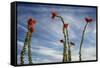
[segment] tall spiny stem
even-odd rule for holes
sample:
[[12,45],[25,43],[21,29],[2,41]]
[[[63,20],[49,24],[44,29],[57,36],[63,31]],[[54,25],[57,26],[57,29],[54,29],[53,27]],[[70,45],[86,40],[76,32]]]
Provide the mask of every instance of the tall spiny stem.
[[66,37],[65,28],[63,32],[64,36],[64,46],[63,57],[63,62],[67,62],[68,58],[67,51],[66,41]]
[[24,44],[23,48],[22,48],[20,60],[21,61],[20,64],[24,64],[24,58],[26,57],[24,57],[26,49],[26,48],[28,45],[28,38],[29,40],[28,36],[29,36],[28,32],[27,32]]
[[32,32],[29,32],[29,37],[28,48],[28,56],[29,64],[30,64],[34,63],[32,62],[32,58],[31,47],[30,43],[31,41],[32,36]]
[[68,61],[71,61],[71,51],[69,43],[69,38],[68,29],[66,29],[67,38],[68,48]]

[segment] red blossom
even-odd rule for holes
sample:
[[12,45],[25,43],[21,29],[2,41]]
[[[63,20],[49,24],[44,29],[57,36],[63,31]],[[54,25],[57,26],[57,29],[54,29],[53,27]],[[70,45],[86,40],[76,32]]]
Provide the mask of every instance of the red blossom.
[[32,19],[33,18],[29,18],[28,23],[28,25],[32,25],[32,21],[31,23]]
[[64,40],[60,40],[61,43],[64,43]]
[[34,27],[33,26],[36,24],[36,20],[35,20],[31,18],[29,18],[28,23],[28,28]]
[[57,13],[56,12],[52,12],[52,19],[54,19],[57,15]]
[[64,24],[63,27],[64,28],[68,28],[68,24]]
[[90,17],[86,17],[88,18],[85,18],[85,21],[88,23],[92,22],[94,20]]

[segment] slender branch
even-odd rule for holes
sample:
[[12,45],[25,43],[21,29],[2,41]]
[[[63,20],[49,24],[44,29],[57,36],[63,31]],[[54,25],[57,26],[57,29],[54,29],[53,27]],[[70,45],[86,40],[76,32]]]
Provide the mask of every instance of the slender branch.
[[64,26],[64,21],[63,17],[59,16],[55,16],[59,18],[60,18]]
[[79,61],[81,61],[82,60],[81,55],[81,51],[84,38],[85,31],[88,24],[87,22],[85,26],[86,27],[84,27],[81,40],[80,45],[79,56]]

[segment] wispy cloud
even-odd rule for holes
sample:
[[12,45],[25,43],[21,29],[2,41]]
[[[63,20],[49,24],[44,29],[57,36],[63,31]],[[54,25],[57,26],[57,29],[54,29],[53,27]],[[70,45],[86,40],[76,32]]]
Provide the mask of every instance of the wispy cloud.
[[[43,63],[47,63],[43,61],[46,60],[47,61],[48,59],[48,62],[61,62],[62,60],[62,52],[58,50],[55,50],[51,48],[45,47],[41,45],[35,45],[37,46],[32,46],[32,53],[33,57],[34,57],[35,57],[34,53],[35,53],[39,54],[43,56],[49,56],[47,58],[39,57],[41,56],[34,58],[33,59],[33,62]],[[18,61],[20,58],[20,53],[23,46],[24,45],[23,42],[19,41],[17,42],[18,44]],[[26,61],[27,59],[27,55],[25,59]],[[17,62],[20,63],[20,61]],[[27,53],[27,52],[26,51],[26,53]],[[37,61],[37,59],[38,59],[38,60]],[[27,63],[26,62],[26,64],[27,64]]]

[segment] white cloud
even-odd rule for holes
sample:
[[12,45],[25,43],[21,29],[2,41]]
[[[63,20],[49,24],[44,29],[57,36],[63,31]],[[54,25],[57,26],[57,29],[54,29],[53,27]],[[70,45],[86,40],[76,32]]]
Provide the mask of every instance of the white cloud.
[[[83,61],[92,60],[96,60],[96,48],[94,47],[91,47],[87,48],[82,48],[82,59]],[[72,61],[79,61],[79,50],[78,49],[76,50],[77,49],[72,49]]]
[[[34,59],[38,60],[34,62],[40,63],[44,62],[42,63],[53,62],[61,62],[62,60],[62,55],[61,51],[54,50],[54,49],[42,46],[36,45],[37,46],[32,46],[32,52],[34,52],[40,54],[40,55],[49,56],[52,58],[50,59],[48,59],[48,57],[44,59],[43,60],[40,56],[40,61],[38,57],[36,58],[33,58],[33,62],[34,60]],[[23,44],[23,42],[18,41],[18,48],[22,48]],[[20,58],[20,55],[18,55],[18,63],[20,63],[20,60],[19,62]],[[25,61],[27,58],[28,57],[25,57]],[[54,60],[50,60],[52,59],[56,59]],[[38,47],[38,51],[37,49]],[[34,54],[35,53],[33,53],[33,54]]]
[[84,50],[82,50],[83,55],[82,56],[83,60],[96,60],[96,47],[91,47],[89,48],[84,48]]
[[[33,57],[33,62],[35,59],[35,63],[48,63],[57,62],[61,62],[62,60],[62,51],[58,51],[51,48],[47,47],[40,45],[42,46],[38,45],[36,46],[32,46],[32,48],[36,48],[36,49],[32,49],[32,52],[38,53],[38,54],[46,56],[50,56],[52,58],[50,59],[51,58],[47,59],[49,58],[42,59],[41,56],[39,59],[38,57],[36,58]],[[96,60],[96,48],[94,47],[90,47],[86,48],[82,48],[82,60],[86,61],[89,60]],[[72,61],[79,61],[79,54],[77,53],[79,53],[78,49],[74,49],[74,47],[71,48],[72,52]],[[18,41],[18,46],[20,49],[23,45],[23,42]],[[20,55],[18,55],[18,63],[20,63]],[[28,62],[26,59],[25,63],[27,64]],[[53,59],[54,58],[56,60],[50,60]],[[35,50],[37,49],[38,47],[38,50]],[[24,58],[27,59],[27,58],[28,57]]]
[[54,50],[54,49],[42,46],[36,46],[40,49],[37,50],[35,49],[31,51],[36,52],[40,54],[50,56],[52,58],[58,59],[53,61],[60,61],[62,56],[62,55],[61,51]]
[[24,43],[18,40],[17,41],[18,45],[22,47],[24,44]]
[[23,26],[19,24],[18,23],[18,28],[20,28],[25,31],[28,31],[28,29]]

